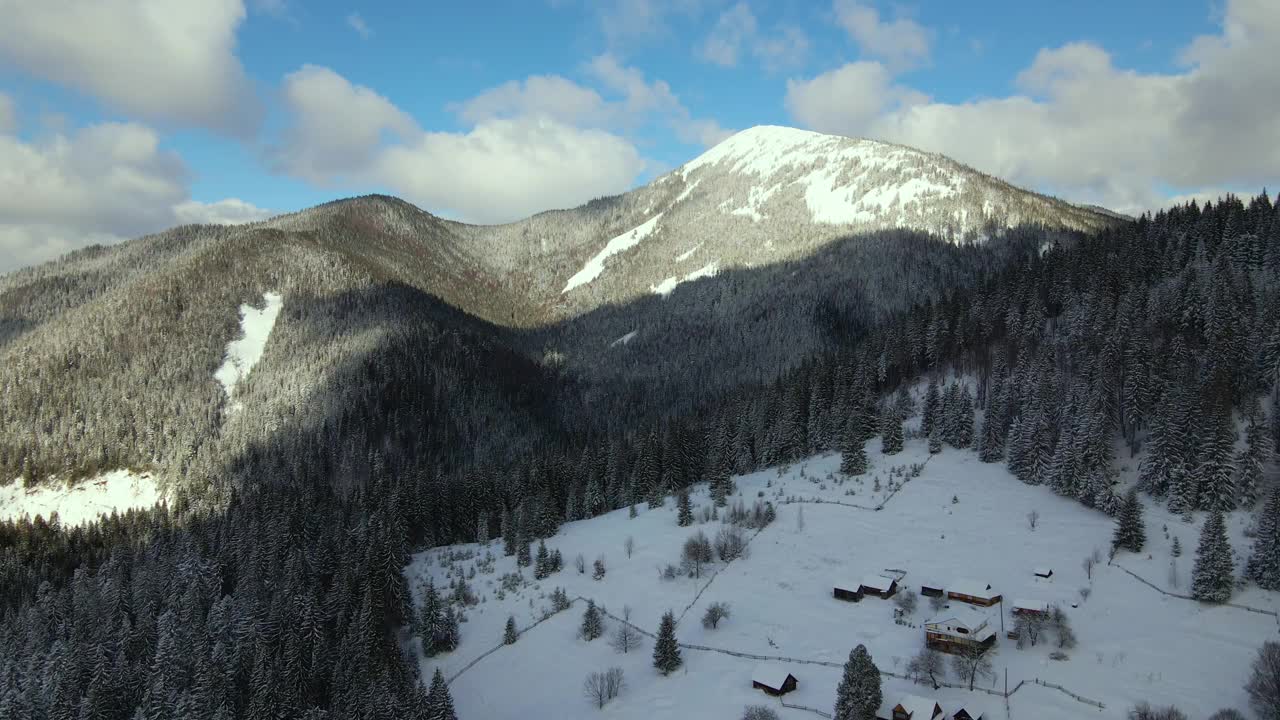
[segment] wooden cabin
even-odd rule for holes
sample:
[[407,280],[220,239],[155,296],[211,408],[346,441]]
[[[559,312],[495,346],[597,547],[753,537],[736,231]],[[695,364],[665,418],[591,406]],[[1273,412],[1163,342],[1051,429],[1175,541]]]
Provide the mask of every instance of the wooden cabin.
[[973,708],[969,708],[961,707],[952,714],[952,720],[985,720],[985,714],[978,710]]
[[1036,567],[1034,571],[1035,576],[1042,579],[1051,579],[1054,574],[1052,569],[1048,567]]
[[835,585],[833,589],[833,596],[837,599],[853,602],[860,602],[863,597],[861,583],[845,583]]
[[862,578],[859,589],[860,593],[865,596],[869,595],[886,599],[890,598],[898,591],[897,580],[881,575],[875,574],[870,574]]
[[995,644],[996,638],[996,631],[986,613],[972,607],[962,605],[954,607],[949,606],[935,617],[925,623],[926,645],[930,648],[944,652],[952,653],[958,650],[976,647],[988,648]]
[[1048,602],[1036,600],[1031,600],[1023,598],[1015,600],[1012,605],[1012,615],[1031,615],[1044,616],[1048,614],[1049,610]]
[[944,715],[941,706],[934,700],[912,695],[906,695],[896,702],[891,700],[884,702],[876,714],[877,720],[942,720]]
[[942,585],[930,583],[931,584],[922,584],[920,594],[929,597],[941,597],[945,595],[945,589]]
[[994,590],[989,583],[965,579],[955,582],[948,590],[947,595],[949,599],[985,607],[989,607],[1001,601],[1003,597]]
[[795,690],[798,684],[796,677],[784,666],[775,664],[760,664],[755,667],[752,674],[752,688],[762,690],[769,695],[780,696]]

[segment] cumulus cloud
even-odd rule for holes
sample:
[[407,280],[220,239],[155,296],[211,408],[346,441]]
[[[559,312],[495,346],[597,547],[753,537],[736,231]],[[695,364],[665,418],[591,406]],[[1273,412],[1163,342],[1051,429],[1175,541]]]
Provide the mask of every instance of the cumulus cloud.
[[931,32],[910,19],[900,18],[890,21],[883,21],[877,9],[857,0],[835,0],[834,11],[839,24],[859,46],[864,55],[882,59],[892,67],[903,68],[919,64],[928,60],[930,52]]
[[346,22],[349,27],[359,35],[362,39],[367,40],[371,38],[374,34],[360,14],[353,12],[346,17]]
[[275,214],[273,211],[258,207],[250,203],[237,198],[227,198],[212,203],[190,200],[179,203],[172,208],[178,224],[236,225],[263,220]]
[[[189,200],[189,174],[180,156],[162,149],[155,130],[135,123],[107,123],[83,128],[71,133],[54,132],[29,143],[8,132],[0,131],[0,273],[45,260],[92,243],[110,243],[183,223],[199,221],[197,204]],[[248,204],[227,200],[205,206],[205,220],[217,216],[222,221],[234,221],[233,214],[251,215]]]
[[1194,195],[1219,187],[1254,188],[1276,181],[1280,153],[1280,76],[1270,70],[1271,49],[1280,38],[1280,5],[1268,0],[1230,0],[1226,5],[1221,32],[1194,40],[1179,56],[1181,71],[1148,74],[1116,67],[1106,50],[1083,42],[1042,50],[1016,78],[1017,95],[958,103],[936,102],[893,80],[891,69],[848,66],[788,84],[786,104],[794,119],[815,129],[889,140],[943,153],[1014,183],[1133,213],[1162,205],[1173,195]]
[[[314,182],[333,185],[354,183],[385,187],[430,210],[474,222],[507,222],[547,208],[574,206],[594,197],[626,190],[645,166],[636,148],[626,140],[602,129],[577,127],[547,111],[542,98],[536,97],[539,87],[565,91],[563,82],[528,82],[489,92],[472,102],[459,104],[455,110],[476,124],[466,133],[425,132],[413,119],[372,89],[353,84],[330,69],[308,66],[286,77],[283,96],[292,120],[274,154],[276,169]],[[341,115],[343,123],[330,121]]]
[[485,91],[472,99],[448,106],[463,120],[473,124],[496,118],[526,115],[541,115],[568,123],[602,124],[609,121],[615,114],[598,92],[560,76],[541,76],[531,76],[523,81],[511,81]]
[[674,20],[699,16],[718,0],[589,0],[588,5],[595,8],[601,29],[610,47],[615,49],[663,36],[670,32],[670,25]]
[[256,129],[262,111],[234,51],[236,30],[246,15],[242,0],[41,0],[37,3],[9,0],[0,4],[0,58],[38,77],[90,94],[113,108],[135,116],[247,136]]
[[762,33],[756,17],[746,2],[740,2],[721,13],[711,31],[698,48],[698,53],[704,60],[723,67],[735,67],[744,54],[751,54],[769,71],[796,66],[802,63],[809,50],[809,38],[798,28],[789,26],[780,28],[769,34]]
[[638,68],[623,65],[616,56],[606,53],[595,57],[587,65],[588,73],[621,98],[622,109],[626,116],[633,118],[647,114],[657,114],[675,133],[682,142],[700,144],[706,146],[714,145],[733,133],[711,119],[695,119],[690,112],[680,101],[665,81],[659,80],[649,82]]

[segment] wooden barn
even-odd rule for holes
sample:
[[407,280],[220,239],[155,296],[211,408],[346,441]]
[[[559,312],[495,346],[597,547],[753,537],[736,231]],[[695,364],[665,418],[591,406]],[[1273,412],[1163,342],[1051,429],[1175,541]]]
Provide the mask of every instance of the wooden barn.
[[929,597],[941,597],[945,595],[945,589],[941,584],[931,583],[922,584],[920,594]]
[[1017,615],[1037,615],[1042,616],[1047,615],[1049,611],[1049,607],[1047,602],[1037,600],[1023,599],[1014,600],[1012,607],[1012,614]]
[[837,599],[854,602],[861,602],[863,595],[861,588],[861,583],[842,583],[834,586],[833,591],[833,596]]
[[972,607],[962,605],[954,607],[948,606],[938,615],[925,623],[926,645],[933,649],[950,653],[960,649],[979,647],[991,647],[995,642],[997,633],[986,613]]
[[861,594],[865,596],[869,595],[886,599],[891,597],[898,591],[897,580],[877,574],[870,574],[863,577],[860,583],[859,590]]
[[1001,601],[1003,597],[994,590],[989,583],[965,579],[956,582],[949,587],[947,595],[949,599],[985,607],[989,607]]
[[1052,568],[1046,567],[1036,567],[1034,571],[1035,576],[1042,579],[1051,579],[1054,574]]
[[760,664],[755,667],[752,674],[752,687],[761,690],[770,695],[779,696],[795,690],[798,684],[796,677],[784,666],[775,664]]
[[952,720],[985,720],[985,714],[975,708],[971,708],[961,707],[954,712],[951,716]]
[[875,715],[878,720],[942,720],[944,716],[941,706],[934,700],[913,695],[906,695],[896,702],[891,700],[885,701]]

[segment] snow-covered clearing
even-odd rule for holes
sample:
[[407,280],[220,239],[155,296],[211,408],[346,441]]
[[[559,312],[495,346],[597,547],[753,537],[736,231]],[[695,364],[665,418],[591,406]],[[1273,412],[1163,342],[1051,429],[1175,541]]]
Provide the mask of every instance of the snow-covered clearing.
[[[513,557],[503,557],[501,542],[440,548],[417,555],[406,572],[417,598],[429,574],[441,588],[492,551],[494,573],[480,572],[468,581],[482,602],[468,609],[458,650],[421,661],[424,678],[438,666],[450,677],[499,643],[509,613],[523,630],[541,617],[554,587],[594,600],[616,615],[630,605],[633,623],[653,633],[667,608],[682,616],[676,637],[684,643],[764,656],[830,664],[786,663],[800,684],[786,702],[831,712],[842,664],[855,644],[865,643],[881,670],[899,673],[923,644],[923,623],[933,614],[925,596],[906,625],[894,623],[894,602],[870,597],[856,604],[832,598],[833,583],[887,570],[905,571],[901,586],[918,591],[923,583],[951,584],[964,577],[992,584],[1007,600],[989,611],[995,627],[1012,627],[1011,605],[1016,598],[1054,603],[1066,610],[1080,643],[1064,662],[1050,659],[1052,641],[1022,650],[1001,631],[993,659],[996,675],[977,684],[997,691],[1027,681],[1008,699],[1011,717],[1053,720],[1084,717],[1123,718],[1136,701],[1176,705],[1193,718],[1202,718],[1223,707],[1248,708],[1242,685],[1257,647],[1280,632],[1276,617],[1165,596],[1103,561],[1088,579],[1081,561],[1096,549],[1107,550],[1113,523],[1107,516],[1014,479],[1001,465],[982,464],[973,452],[950,449],[930,458],[923,439],[909,440],[905,452],[885,458],[876,438],[866,444],[872,469],[858,480],[838,477],[838,455],[819,456],[780,472],[776,468],[737,478],[738,500],[770,499],[778,505],[778,519],[752,540],[748,557],[710,568],[715,578],[660,580],[660,568],[678,562],[682,542],[699,529],[714,538],[719,521],[678,528],[673,501],[630,520],[626,509],[564,526],[546,545],[564,553],[565,569],[540,582],[523,569],[528,584],[497,598],[498,578],[516,569]],[[811,713],[786,708],[751,687],[750,677],[760,660],[689,648],[683,649],[684,668],[664,678],[651,667],[652,640],[623,656],[607,644],[616,622],[607,622],[606,637],[587,643],[576,636],[583,608],[579,602],[476,663],[450,684],[461,718],[589,717],[598,713],[580,693],[585,674],[615,665],[624,668],[628,688],[603,711],[617,719],[737,717],[746,704],[771,704],[782,718],[813,718]],[[1161,587],[1168,587],[1171,537],[1179,537],[1184,551],[1177,563],[1181,592],[1186,592],[1201,518],[1190,524],[1151,506],[1146,515],[1150,557],[1121,553],[1116,561]],[[1004,718],[1003,697],[959,689],[932,690],[896,677],[883,678],[886,700],[912,693],[935,698],[949,714],[962,705]],[[910,480],[877,512],[839,503],[877,506],[890,495],[890,471],[927,461],[918,477]],[[699,622],[709,602],[729,602],[733,614],[712,631]],[[605,558],[608,573],[600,582],[574,568],[575,555]],[[1277,609],[1276,595],[1250,588],[1232,600],[1261,608]],[[1239,560],[1248,550],[1243,513],[1231,518],[1231,539]],[[1101,712],[1054,689],[1033,683],[1036,678],[1106,704]],[[710,506],[705,486],[692,495],[696,507]],[[1034,569],[1046,566],[1054,571],[1051,581],[1037,578]],[[475,553],[471,559],[444,560],[449,553]],[[628,558],[623,544],[634,537],[634,555]],[[1026,518],[1034,510],[1040,514],[1035,530]]]
[[679,284],[705,277],[713,277],[718,273],[719,269],[718,262],[713,261],[703,267],[691,272],[680,278],[674,276],[668,277],[655,285],[651,285],[650,289],[653,293],[665,296],[669,295]]
[[625,251],[635,246],[654,232],[663,214],[661,212],[635,228],[611,239],[599,253],[593,257],[576,273],[568,281],[561,294],[566,293],[597,278],[604,270],[604,263],[609,257]]
[[283,299],[279,293],[268,292],[263,295],[264,306],[260,309],[247,304],[240,306],[242,338],[228,342],[223,364],[215,371],[215,378],[223,385],[228,397],[232,397],[235,387],[241,379],[245,378],[260,359],[282,307]]
[[127,470],[114,470],[82,481],[69,489],[55,479],[29,490],[24,488],[21,479],[0,488],[0,520],[15,520],[26,514],[33,519],[38,515],[48,520],[56,511],[63,526],[81,525],[97,519],[100,514],[109,514],[114,510],[122,513],[130,509],[145,509],[153,507],[161,501],[162,497],[155,480],[149,473],[136,474]]
[[675,258],[676,262],[682,262],[690,257],[701,247],[701,243],[693,247],[683,253]]
[[633,330],[614,340],[609,346],[612,347],[619,345],[626,345],[637,336],[639,330]]

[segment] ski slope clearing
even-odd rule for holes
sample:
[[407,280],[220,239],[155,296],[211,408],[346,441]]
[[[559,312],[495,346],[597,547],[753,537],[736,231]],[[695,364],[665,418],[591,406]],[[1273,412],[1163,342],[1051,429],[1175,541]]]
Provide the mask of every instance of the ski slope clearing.
[[[1114,522],[1105,515],[1013,478],[1001,465],[982,464],[969,450],[947,449],[931,458],[923,440],[911,439],[902,454],[882,456],[875,438],[866,444],[872,469],[860,478],[842,478],[837,454],[815,457],[798,465],[740,476],[731,502],[773,501],[779,517],[751,540],[748,557],[704,568],[702,578],[661,579],[664,566],[678,563],[684,539],[701,530],[714,539],[719,520],[678,528],[674,501],[630,519],[626,509],[566,525],[546,545],[564,555],[564,568],[543,581],[533,581],[531,568],[516,568],[515,558],[503,556],[502,542],[438,548],[415,556],[406,572],[417,599],[429,576],[446,596],[452,579],[465,577],[480,602],[467,608],[458,649],[421,661],[424,678],[441,667],[462,718],[594,717],[658,720],[663,718],[738,717],[747,704],[768,704],[783,718],[814,718],[813,713],[785,708],[750,685],[757,659],[728,653],[781,658],[800,683],[784,700],[830,713],[843,663],[854,645],[865,644],[882,672],[904,674],[907,661],[923,647],[925,621],[933,615],[927,596],[903,622],[895,622],[895,602],[870,596],[855,604],[833,598],[833,585],[884,572],[918,593],[922,584],[954,585],[963,578],[991,584],[1006,600],[987,611],[999,637],[992,655],[995,675],[978,679],[976,686],[1002,693],[1008,675],[1010,717],[1055,720],[1084,717],[1123,718],[1137,701],[1175,705],[1195,719],[1225,707],[1248,708],[1243,686],[1258,645],[1280,633],[1275,616],[1166,596],[1105,561]],[[652,638],[624,656],[608,645],[618,621],[606,618],[605,636],[589,643],[577,637],[584,601],[533,626],[551,606],[550,593],[559,586],[571,597],[590,598],[617,617],[629,605],[633,624],[655,633],[663,611],[676,612],[678,641],[728,652],[684,648],[682,669],[664,678],[651,667]],[[1141,556],[1121,552],[1116,562],[1160,587],[1186,592],[1202,516],[1189,523],[1149,506],[1146,517],[1148,548]],[[1000,628],[1012,628],[1014,600],[1044,601],[1064,609],[1079,641],[1063,661],[1049,657],[1057,649],[1052,632],[1036,646],[1019,650]],[[1004,718],[1004,697],[963,688],[933,688],[886,675],[882,683],[886,700],[912,693],[936,699],[949,714],[961,706]],[[616,665],[625,670],[627,688],[600,713],[580,691],[587,673]],[[1245,514],[1229,518],[1238,573],[1248,546]],[[1237,593],[1232,601],[1274,611],[1280,604],[1274,594],[1251,588]],[[728,602],[732,614],[712,630],[700,624],[707,605]],[[524,632],[516,643],[499,647],[508,614]],[[1034,681],[1038,678],[1105,705],[1101,710]],[[692,494],[696,518],[711,504],[705,486]],[[1081,561],[1097,548],[1104,556],[1089,578]],[[590,564],[603,556],[608,574],[593,581]],[[1169,553],[1175,536],[1185,550],[1179,559]],[[961,685],[948,659],[947,682]],[[587,572],[578,574],[574,559],[582,554]],[[1052,568],[1052,579],[1040,579],[1035,570]],[[1170,587],[1172,563],[1181,589]],[[628,537],[635,539],[630,558],[624,548]]]
[[247,304],[240,306],[242,337],[228,343],[224,361],[215,373],[215,377],[223,386],[228,397],[232,397],[236,385],[248,374],[261,358],[275,323],[282,308],[283,298],[279,293],[268,292],[263,295],[264,306],[260,309]]
[[612,238],[599,253],[588,261],[583,268],[570,278],[561,294],[566,293],[597,278],[605,268],[605,261],[610,257],[634,247],[647,237],[654,232],[663,214],[661,212],[632,230]]
[[162,497],[155,480],[149,473],[137,474],[127,470],[115,470],[84,480],[70,488],[56,481],[26,490],[20,480],[0,488],[0,520],[16,520],[25,515],[33,519],[39,515],[48,520],[56,511],[63,526],[78,526],[98,519],[99,515],[108,515],[113,511],[121,513],[131,509],[148,509],[158,504]]

